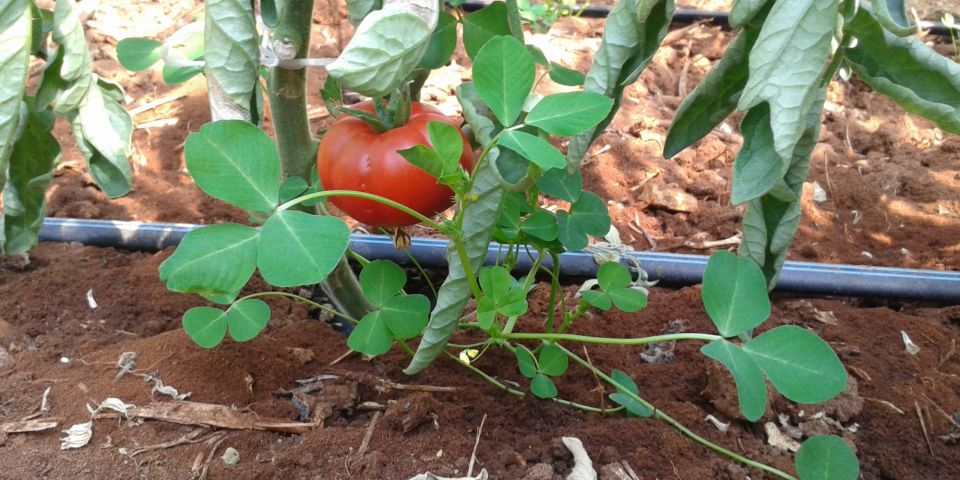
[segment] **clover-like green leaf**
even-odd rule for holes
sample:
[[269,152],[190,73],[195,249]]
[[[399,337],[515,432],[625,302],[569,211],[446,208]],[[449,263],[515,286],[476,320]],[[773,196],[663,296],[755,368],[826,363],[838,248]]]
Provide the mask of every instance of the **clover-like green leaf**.
[[394,341],[394,337],[389,328],[386,320],[380,309],[364,316],[351,333],[347,341],[348,346],[353,350],[357,351],[369,356],[375,356],[383,354],[389,351]]
[[308,285],[320,282],[332,271],[346,250],[349,240],[349,228],[337,217],[312,215],[304,212],[285,210],[272,215],[264,224],[259,236],[257,261],[262,277],[271,284],[280,287]]
[[170,290],[183,293],[197,293],[219,303],[230,304],[239,291],[249,280],[257,266],[257,253],[258,233],[256,229],[235,223],[225,223],[203,227],[187,233],[174,253],[160,265],[159,276]]
[[708,343],[700,349],[703,354],[723,364],[733,375],[736,385],[740,409],[744,417],[750,421],[755,421],[763,415],[766,407],[767,391],[763,373],[753,360],[736,345],[723,339]]
[[550,62],[550,69],[548,74],[552,81],[558,84],[566,86],[579,86],[584,84],[586,76],[585,74],[579,71],[567,68],[557,63]]
[[123,67],[131,71],[138,72],[148,69],[160,59],[160,54],[162,43],[155,40],[143,38],[127,38],[118,42],[116,47],[118,59]]
[[281,179],[280,162],[276,147],[271,139],[259,128],[248,122],[237,120],[223,120],[204,124],[198,132],[191,133],[187,138],[184,147],[185,162],[197,185],[207,194],[247,210],[269,212],[278,205]]
[[[169,54],[177,57],[183,61],[200,61],[204,59],[205,47],[203,31],[198,30],[187,35],[180,44],[170,50]],[[183,83],[199,74],[203,72],[203,66],[177,66],[165,64],[161,71],[164,83],[171,85]]]
[[614,305],[623,312],[633,312],[647,306],[647,297],[645,293],[631,287],[632,279],[628,270],[617,262],[606,262],[598,268],[597,278],[600,291],[590,290],[581,292],[582,297],[596,308],[606,311]]
[[538,369],[535,358],[528,348],[522,345],[517,345],[514,352],[518,362],[518,368],[522,375],[528,378],[533,378],[538,374]]
[[557,388],[553,381],[547,376],[541,373],[537,373],[531,380],[530,388],[532,393],[537,397],[543,399],[548,399],[556,397],[558,393]]
[[226,312],[217,308],[207,307],[193,307],[184,313],[182,321],[183,327],[188,336],[199,346],[206,349],[213,348],[221,343],[227,331],[227,325]]
[[751,260],[726,251],[718,251],[711,256],[704,272],[702,298],[705,309],[722,336],[727,337],[736,336],[758,326],[769,317],[771,310],[765,277],[758,265]]
[[770,330],[743,344],[742,348],[770,380],[774,387],[787,398],[798,403],[813,404],[827,401],[842,391],[847,385],[847,373],[836,354],[827,343],[814,334],[803,328],[792,325],[785,325]]
[[392,334],[398,339],[404,340],[416,337],[420,334],[427,323],[430,309],[430,301],[425,295],[413,294],[394,297],[385,303],[381,308],[380,312]]
[[371,303],[378,306],[382,306],[395,297],[407,282],[407,275],[400,266],[390,260],[376,260],[367,264],[360,273],[359,281],[364,294]]
[[564,136],[577,135],[594,127],[608,115],[614,103],[612,99],[596,92],[577,91],[549,95],[542,98],[534,107],[525,118],[524,122],[529,125],[534,125],[553,135]]
[[626,393],[629,392],[635,395],[639,395],[639,390],[636,384],[628,374],[615,368],[611,373],[610,377],[618,384],[617,389],[618,391],[609,395],[610,400],[627,409],[628,416],[650,417],[654,414],[649,408]]
[[463,41],[465,50],[470,58],[475,61],[480,50],[492,39],[499,36],[507,36],[511,34],[510,27],[507,21],[506,5],[502,2],[492,2],[483,8],[466,16],[463,21]]
[[562,169],[565,165],[565,161],[561,153],[548,142],[540,137],[521,131],[514,130],[503,133],[500,138],[498,144],[515,152],[544,170],[555,169]]
[[546,375],[553,376],[560,376],[564,374],[568,367],[569,358],[563,350],[556,345],[548,344],[541,347],[539,354],[539,362],[540,372]]
[[270,318],[270,308],[265,302],[255,299],[248,299],[233,303],[226,313],[227,324],[231,337],[236,341],[241,342],[245,342],[254,338],[264,329]]
[[558,238],[565,248],[570,251],[580,251],[588,245],[588,235],[599,236],[605,235],[610,229],[611,221],[603,200],[592,192],[584,191],[579,200],[572,205],[569,212],[561,211],[557,213],[558,229]]
[[515,281],[504,267],[490,267],[480,271],[479,282],[483,295],[478,301],[477,315],[480,326],[485,329],[490,328],[493,324],[496,314],[500,314],[509,317],[519,316],[526,312],[528,305],[526,299],[526,293],[523,289],[513,285]]
[[573,203],[578,200],[583,191],[583,179],[578,169],[571,173],[566,169],[552,169],[544,172],[538,181],[538,186],[541,193]]
[[441,11],[438,18],[437,26],[431,36],[426,50],[418,65],[418,68],[429,70],[439,68],[447,64],[456,48],[457,44],[457,21],[455,17],[446,11]]
[[527,235],[546,241],[552,241],[556,239],[558,235],[558,230],[556,217],[552,212],[542,209],[538,209],[526,218],[520,226],[521,231]]
[[535,77],[535,64],[523,44],[513,37],[501,36],[489,40],[477,54],[473,67],[475,87],[480,97],[495,115],[502,125],[509,126],[514,124],[520,113],[524,102],[533,85]]
[[279,194],[280,201],[285,202],[297,197],[304,193],[309,187],[309,186],[306,180],[298,176],[290,176],[280,185]]
[[821,435],[809,438],[801,446],[795,457],[796,470],[800,480],[855,480],[860,478],[860,472],[859,463],[856,455],[847,443],[840,437],[833,435]]

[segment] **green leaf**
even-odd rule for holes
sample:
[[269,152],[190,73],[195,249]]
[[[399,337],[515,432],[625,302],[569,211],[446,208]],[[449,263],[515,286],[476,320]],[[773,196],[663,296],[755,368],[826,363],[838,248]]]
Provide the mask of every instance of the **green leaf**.
[[482,328],[491,328],[496,313],[509,317],[522,315],[528,308],[525,292],[520,288],[513,286],[516,282],[507,270],[502,267],[489,267],[480,271],[479,282],[483,295],[478,302],[478,320]]
[[77,80],[91,72],[91,57],[86,45],[84,33],[79,17],[79,8],[75,2],[66,0],[57,0],[54,11],[53,38],[61,47],[64,51],[64,57],[60,72],[60,76],[67,81]]
[[[404,372],[410,376],[423,370],[442,352],[450,337],[456,329],[468,300],[472,298],[471,289],[461,258],[456,252],[447,250],[448,273],[447,278],[439,289],[435,306],[414,357]],[[463,206],[463,231],[466,257],[470,263],[472,271],[476,272],[482,264],[487,255],[495,224],[499,216],[504,192],[493,166],[489,161],[479,166],[469,195],[476,199]],[[461,104],[474,106],[469,97],[459,96]],[[470,121],[471,116],[467,115],[465,106],[465,118]],[[464,92],[463,88],[458,90],[458,95]]]
[[613,104],[613,100],[603,95],[593,92],[569,92],[549,95],[542,98],[524,119],[526,124],[536,126],[554,135],[561,136],[572,136],[586,131],[592,128],[607,116]]
[[100,87],[94,82],[86,92],[86,96],[76,112],[70,114],[74,134],[79,148],[86,159],[90,173],[101,189],[111,198],[123,196],[132,189],[132,173],[128,162],[128,158],[133,128],[132,119],[123,107],[114,101],[105,98]]
[[613,305],[611,296],[605,292],[593,290],[588,290],[581,292],[581,295],[590,305],[603,311],[608,311]]
[[620,310],[627,313],[631,313],[641,309],[647,306],[647,295],[643,292],[639,290],[631,288],[621,288],[612,290],[608,293],[614,305]]
[[492,39],[478,52],[473,66],[474,82],[477,92],[503,126],[513,125],[520,113],[524,102],[533,85],[535,77],[535,64],[523,44],[512,37],[503,36]]
[[427,70],[439,68],[447,64],[456,48],[457,44],[457,21],[455,17],[446,11],[441,11],[439,15],[437,26],[431,36],[426,50],[418,65],[418,68]]
[[539,65],[547,66],[551,65],[542,50],[534,45],[526,44],[525,46],[527,50],[531,55],[535,63]]
[[427,49],[432,31],[423,18],[404,10],[401,6],[396,8],[387,8],[371,12],[359,25],[352,39],[347,45],[336,61],[327,66],[327,72],[342,83],[344,87],[366,96],[377,97],[392,93],[414,70]]
[[834,435],[821,435],[812,437],[804,442],[796,455],[795,461],[797,473],[801,480],[855,480],[860,478],[860,472],[859,463],[855,453],[842,438]]
[[348,338],[347,343],[352,350],[357,351],[369,356],[375,356],[383,354],[389,351],[393,343],[394,338],[381,311],[377,310],[364,316],[354,329]]
[[26,0],[8,0],[0,14],[0,63],[3,67],[3,80],[0,84],[0,189],[6,180],[7,161],[12,152],[17,133],[21,110],[21,100],[25,91],[29,63],[32,21],[31,11]]
[[[204,60],[204,31],[196,31],[186,36],[181,43],[170,50],[167,56],[175,56],[181,60],[192,61]],[[175,85],[186,81],[203,72],[203,67],[197,66],[173,66],[166,63],[162,69],[162,76],[164,83],[171,85]]]
[[170,290],[182,293],[194,293],[209,296],[224,295],[217,303],[231,303],[240,290],[249,280],[257,266],[257,252],[258,232],[254,228],[234,223],[224,223],[202,227],[186,234],[172,256],[163,262],[159,268],[159,277]]
[[578,169],[571,173],[565,169],[552,169],[544,172],[538,181],[538,187],[542,193],[560,199],[568,201],[572,203],[578,200],[583,191],[583,179]]
[[763,371],[780,393],[794,402],[806,404],[813,404],[826,401],[834,397],[845,388],[847,381],[847,373],[837,356],[827,343],[814,334],[798,326],[786,325],[768,331],[745,343],[742,348]]
[[761,266],[767,281],[768,291],[774,287],[789,246],[798,227],[801,213],[801,203],[799,198],[804,180],[808,172],[810,156],[819,139],[821,120],[820,116],[826,93],[826,84],[820,88],[816,101],[808,114],[806,129],[798,142],[789,167],[782,181],[795,197],[791,202],[782,200],[769,193],[748,203],[742,220],[743,230],[743,239],[737,252],[742,256],[748,257]]
[[[207,0],[205,11],[204,48],[205,74],[209,85],[226,93],[236,107],[248,113],[259,76],[260,52],[252,2],[243,0]],[[215,110],[223,108],[213,104]]]
[[405,160],[434,177],[439,178],[443,176],[444,172],[444,162],[436,151],[423,145],[415,145],[407,149],[397,151]]
[[464,141],[459,130],[455,127],[446,123],[437,121],[431,121],[427,123],[428,135],[431,145],[436,151],[442,161],[445,174],[453,173],[458,167],[463,150]]
[[271,28],[275,28],[278,23],[276,1],[274,0],[261,0],[260,3],[261,16],[265,26]]
[[629,272],[621,264],[614,262],[605,262],[598,269],[597,278],[600,288],[604,291],[610,291],[615,289],[627,287],[631,282],[631,277]]
[[404,340],[416,337],[422,332],[427,323],[430,310],[430,301],[426,296],[418,294],[398,296],[387,301],[380,310],[380,314],[391,332],[397,339]]
[[750,73],[747,83],[739,100],[739,110],[746,111],[764,102],[769,103],[771,128],[776,151],[783,160],[790,158],[797,142],[802,134],[806,125],[806,116],[816,96],[830,51],[832,37],[836,29],[839,2],[832,0],[800,0],[788,2],[775,2],[766,18],[758,38],[749,56]]
[[531,392],[537,397],[543,399],[548,399],[556,397],[558,393],[556,386],[552,380],[547,376],[541,373],[538,373],[532,378],[530,386]]
[[520,228],[525,234],[548,242],[556,239],[558,235],[558,230],[556,216],[552,213],[546,210],[541,209],[536,211],[523,221]]
[[398,264],[388,260],[376,260],[367,264],[360,273],[359,281],[364,294],[371,303],[378,306],[382,306],[392,299],[400,292],[407,281],[406,273]]
[[549,76],[555,83],[566,86],[580,86],[584,84],[586,78],[585,74],[579,71],[564,67],[560,64],[551,62],[550,65]]
[[736,0],[730,13],[729,20],[730,27],[736,29],[744,26],[758,15],[767,4],[769,0]]
[[[693,92],[688,95],[677,110],[664,143],[664,158],[671,158],[709,133],[735,110],[742,91],[747,82],[749,68],[747,58],[759,33],[758,29],[749,29],[739,34],[729,45],[720,61],[714,66]],[[735,7],[744,1],[740,0]]]
[[543,374],[551,376],[560,376],[564,374],[568,367],[569,358],[560,347],[552,344],[547,344],[540,349],[539,356],[539,364],[540,370]]
[[764,413],[766,408],[767,394],[767,388],[762,372],[753,360],[736,345],[723,339],[713,341],[701,347],[701,353],[723,364],[733,375],[736,385],[740,409],[744,417],[750,421],[757,421]]
[[183,327],[188,336],[201,348],[210,349],[220,344],[225,336],[227,329],[227,313],[219,309],[210,307],[193,307],[184,313],[182,321]]
[[487,42],[496,37],[511,35],[510,27],[507,21],[506,4],[496,1],[483,8],[466,16],[463,21],[463,39],[464,47],[469,57],[475,61],[478,53]]
[[873,89],[891,98],[907,111],[930,119],[946,131],[960,135],[960,65],[952,62],[925,45],[915,37],[899,38],[884,31],[867,10],[862,7],[849,27],[858,39],[857,47],[845,49],[845,57],[854,73]]
[[611,221],[603,200],[592,192],[584,191],[578,201],[572,205],[569,212],[563,211],[557,212],[558,232],[558,238],[565,248],[570,251],[580,251],[588,245],[588,235],[599,236],[605,235],[610,229]]
[[537,165],[544,170],[564,168],[566,164],[561,153],[548,142],[540,137],[516,130],[512,130],[503,133],[500,137],[498,144],[511,150],[517,153],[531,162]]
[[199,131],[188,135],[184,147],[185,162],[191,175],[198,186],[209,195],[247,210],[268,212],[273,210],[279,203],[280,163],[276,148],[271,139],[255,125],[239,120],[222,120],[204,124]]
[[13,146],[9,161],[9,177],[3,192],[3,219],[0,223],[4,231],[0,233],[0,241],[4,242],[0,252],[10,255],[25,253],[39,242],[39,234],[46,208],[46,190],[53,177],[53,169],[60,152],[60,146],[51,132],[53,124],[52,116],[48,110],[38,112],[33,109],[32,98],[27,97],[28,110],[20,137]]
[[290,176],[280,185],[279,192],[279,198],[281,202],[289,201],[303,194],[309,187],[309,186],[306,180],[297,176]]
[[625,407],[629,416],[650,417],[654,414],[647,406],[639,402],[625,392],[629,392],[635,395],[639,395],[638,387],[631,377],[626,373],[620,370],[614,369],[611,374],[611,378],[619,385],[616,387],[618,391],[609,395],[610,400],[618,404]]
[[771,311],[765,278],[759,267],[751,260],[726,251],[719,251],[711,255],[704,272],[702,298],[705,309],[721,335],[728,337],[739,335],[763,323],[769,316]]
[[518,362],[518,368],[522,375],[528,378],[533,378],[538,374],[538,369],[533,355],[524,345],[517,345],[514,352]]
[[606,19],[602,41],[584,82],[584,90],[602,94],[614,100],[614,105],[609,114],[594,128],[571,139],[566,158],[569,165],[578,165],[591,144],[611,122],[619,107],[624,89],[635,81],[653,57],[661,41],[666,34],[674,11],[674,0],[624,0],[617,3]]
[[255,299],[247,299],[233,304],[228,310],[226,316],[227,323],[230,335],[236,342],[245,342],[253,339],[264,329],[268,322],[270,317],[270,308],[265,302]]
[[456,90],[458,99],[462,107],[464,118],[470,128],[473,132],[477,142],[483,145],[490,143],[495,134],[500,128],[492,111],[485,105],[477,92],[473,82],[464,82],[458,86]]
[[261,275],[270,284],[280,287],[288,287],[315,284],[325,279],[337,264],[346,250],[349,240],[349,230],[342,220],[335,217],[312,215],[304,212],[285,210],[272,215],[263,226],[259,236],[257,260]]
[[764,103],[754,107],[745,115],[741,124],[741,130],[744,139],[743,144],[735,159],[731,200],[732,204],[740,204],[758,198],[770,191],[783,177],[788,167],[790,157],[782,158],[774,148],[774,134],[771,130],[768,104]]
[[160,52],[162,43],[158,41],[144,38],[127,38],[118,42],[116,47],[118,59],[123,67],[131,71],[137,72],[145,70],[149,68],[157,62],[161,57]]
[[356,26],[371,12],[381,9],[383,4],[383,0],[346,0],[346,4],[348,12],[348,20],[352,25]]
[[910,24],[906,9],[906,5],[904,0],[872,0],[869,8],[881,25],[888,31],[900,37],[906,37],[914,35],[917,31],[916,27]]

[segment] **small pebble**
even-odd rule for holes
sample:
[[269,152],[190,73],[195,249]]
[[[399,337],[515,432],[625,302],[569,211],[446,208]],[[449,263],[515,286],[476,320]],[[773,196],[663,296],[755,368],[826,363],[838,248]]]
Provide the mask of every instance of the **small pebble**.
[[232,447],[228,447],[224,452],[221,458],[226,465],[233,465],[237,464],[240,460],[240,454],[236,449]]

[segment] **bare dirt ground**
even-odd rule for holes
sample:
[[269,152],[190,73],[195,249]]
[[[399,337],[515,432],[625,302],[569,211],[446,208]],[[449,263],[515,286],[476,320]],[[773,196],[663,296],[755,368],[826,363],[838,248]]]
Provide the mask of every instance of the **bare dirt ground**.
[[[157,267],[171,252],[134,253],[72,245],[44,244],[34,251],[28,268],[0,267],[0,424],[32,416],[49,386],[49,416],[59,419],[59,427],[45,432],[0,434],[0,478],[196,478],[207,468],[207,478],[402,479],[427,470],[444,475],[465,475],[482,418],[486,415],[473,473],[484,467],[496,478],[561,479],[571,468],[571,457],[559,442],[562,435],[581,438],[597,467],[626,461],[641,478],[763,478],[701,447],[660,422],[584,413],[554,403],[509,397],[452,362],[441,362],[414,379],[403,375],[404,357],[398,352],[367,362],[354,355],[330,367],[346,350],[343,338],[302,306],[273,301],[271,325],[255,341],[202,351],[180,329],[180,315],[200,300],[168,292],[157,278]],[[790,259],[957,270],[960,261],[960,140],[911,115],[855,80],[833,85],[804,195],[804,219],[790,253]],[[960,411],[960,367],[956,359],[960,309],[895,302],[778,297],[770,326],[795,323],[819,332],[840,355],[858,386],[828,406],[811,408],[776,399],[764,419],[800,436],[825,433],[843,435],[857,448],[865,479],[953,478],[960,476],[955,413]],[[729,204],[731,165],[741,142],[735,118],[674,159],[663,159],[659,150],[676,107],[721,55],[730,35],[718,27],[702,24],[673,33],[638,83],[628,89],[622,113],[592,149],[585,173],[586,187],[610,201],[610,212],[625,242],[640,250],[703,253],[702,242],[730,238],[738,232],[741,211]],[[101,2],[87,22],[97,72],[126,86],[133,108],[162,98],[173,99],[135,116],[134,191],[125,198],[109,201],[89,179],[66,123],[56,129],[66,148],[49,197],[51,216],[201,223],[247,220],[245,214],[201,194],[183,168],[183,139],[209,118],[202,78],[172,88],[162,84],[159,72],[126,73],[115,59],[116,40],[134,35],[163,38],[202,10],[194,2],[170,0],[162,2]],[[749,457],[790,470],[793,456],[769,445],[763,425],[738,420],[730,388],[720,388],[722,374],[691,344],[680,344],[669,363],[647,364],[635,348],[590,348],[590,359],[606,371],[616,367],[635,376],[645,397],[698,432]],[[78,450],[59,450],[58,431],[91,418],[85,407],[113,396],[140,406],[171,400],[150,390],[154,384],[130,373],[117,379],[117,359],[125,352],[137,352],[136,373],[153,375],[197,401],[228,406],[251,418],[318,421],[323,426],[298,434],[269,431],[203,429],[156,420],[95,419],[91,444]],[[614,313],[588,317],[574,327],[575,333],[618,336],[658,334],[679,323],[685,331],[711,331],[696,287],[676,291],[653,289],[649,308],[631,316]],[[551,60],[585,71],[599,42],[600,21],[564,18],[547,36],[529,35]],[[432,75],[422,97],[452,115],[460,111],[452,89],[470,73],[467,57],[459,52],[451,66]],[[350,35],[349,24],[333,13],[340,7],[332,1],[316,7],[314,56],[334,56]],[[605,398],[588,372],[573,372],[558,383],[562,398],[600,406]],[[476,365],[501,380],[524,381],[504,353],[490,351]],[[329,122],[317,93],[324,77],[310,76],[311,118],[317,130]],[[538,290],[522,328],[537,329],[547,302]],[[318,391],[293,393],[301,379],[335,373]],[[900,332],[905,331],[921,347],[917,356],[905,353]],[[400,390],[395,383],[449,387],[455,391]],[[655,203],[655,192],[681,196],[685,205]],[[220,458],[228,446],[240,452],[240,462],[229,467]],[[703,419],[710,413],[732,426],[723,434]],[[183,438],[184,443],[133,454],[136,450]],[[813,202],[814,182],[828,194],[825,203]],[[85,296],[91,290],[100,306],[91,310]],[[936,48],[947,55],[953,47],[941,42]]]

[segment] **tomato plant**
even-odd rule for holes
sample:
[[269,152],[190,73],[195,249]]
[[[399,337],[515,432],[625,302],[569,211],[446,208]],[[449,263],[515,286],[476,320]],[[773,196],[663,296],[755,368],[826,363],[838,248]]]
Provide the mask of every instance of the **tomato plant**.
[[[525,41],[518,1],[495,2],[472,14],[446,12],[434,1],[347,2],[357,33],[337,59],[307,59],[311,2],[260,1],[268,31],[262,58],[268,60],[270,96],[278,144],[248,120],[256,120],[256,50],[243,58],[250,68],[236,70],[220,48],[205,61],[213,95],[226,92],[226,102],[246,109],[246,118],[216,121],[191,134],[184,147],[187,164],[199,187],[209,194],[255,213],[264,222],[260,229],[238,224],[213,225],[191,232],[159,271],[171,290],[197,294],[226,308],[198,307],[185,313],[184,329],[201,346],[212,349],[228,332],[237,341],[249,340],[268,325],[270,307],[256,298],[273,295],[324,307],[288,291],[239,294],[255,271],[275,287],[292,287],[352,277],[343,260],[350,234],[342,219],[310,213],[306,206],[324,198],[374,212],[371,201],[381,205],[367,220],[383,224],[419,221],[449,237],[447,277],[433,299],[405,293],[406,273],[395,264],[358,258],[363,267],[356,289],[362,311],[353,314],[341,306],[334,313],[355,326],[346,343],[354,350],[375,357],[396,346],[412,357],[405,373],[416,374],[441,357],[452,359],[510,395],[538,397],[596,413],[611,410],[565,400],[553,380],[575,365],[609,384],[617,412],[662,420],[714,451],[779,478],[854,480],[860,468],[852,451],[836,436],[810,436],[796,455],[796,475],[746,458],[693,432],[647,400],[630,374],[594,365],[570,348],[571,344],[641,345],[673,341],[703,342],[701,352],[729,369],[735,381],[743,417],[754,422],[764,414],[768,382],[788,400],[804,404],[827,401],[846,387],[847,373],[830,346],[814,333],[794,325],[765,328],[771,313],[769,297],[800,219],[800,189],[818,133],[826,89],[840,68],[847,69],[910,111],[930,118],[947,131],[960,134],[960,68],[911,37],[902,2],[891,0],[875,3],[828,0],[736,1],[730,20],[738,33],[721,60],[679,108],[664,145],[669,157],[700,139],[737,109],[745,112],[740,128],[745,140],[733,167],[732,203],[745,205],[743,241],[737,254],[720,251],[705,266],[702,302],[716,332],[595,338],[571,332],[590,309],[634,312],[647,305],[646,275],[619,252],[604,252],[596,275],[571,299],[562,294],[558,255],[587,248],[591,237],[607,235],[612,225],[604,200],[585,189],[579,168],[588,148],[614,118],[627,86],[637,80],[665,36],[674,11],[672,0],[621,0],[609,15],[599,50],[586,74],[558,66]],[[463,46],[473,64],[473,77],[455,90],[472,140],[482,149],[472,165],[464,135],[446,118],[418,124],[416,141],[377,148],[371,138],[391,132],[361,133],[359,120],[340,119],[321,141],[319,179],[326,189],[307,183],[314,145],[305,120],[304,72],[307,67],[324,66],[330,79],[321,94],[332,115],[352,107],[342,105],[341,87],[403,112],[433,69],[445,65],[457,46],[457,23],[463,24]],[[234,17],[249,21],[225,23],[210,39],[246,52],[257,36],[249,3],[227,7],[220,1],[210,5],[207,20]],[[490,377],[474,361],[490,347],[511,351],[528,386],[513,387]],[[550,281],[550,294],[542,329],[514,331],[528,308],[526,297],[540,273]],[[395,195],[396,182],[453,193],[453,218],[430,218],[439,207],[419,205],[417,195]],[[391,167],[400,168],[402,158],[419,173],[385,173],[365,182],[360,170],[366,155],[385,158],[392,148]],[[484,339],[468,346],[447,343],[458,328],[479,331]],[[537,79],[548,76],[567,89],[547,96],[536,92]],[[520,278],[512,276],[522,254],[530,256],[534,266]],[[383,119],[363,103],[351,109],[374,123]],[[570,207],[553,211],[543,207],[542,195],[564,201]],[[491,239],[500,241],[501,253],[491,265],[487,261]],[[476,311],[464,310],[475,299]]]
[[[317,153],[317,170],[325,189],[363,191],[399,202],[426,216],[431,216],[448,208],[453,204],[453,191],[425,171],[408,162],[399,152],[418,145],[427,146],[431,145],[428,129],[428,122],[441,122],[457,128],[457,122],[432,106],[418,102],[412,102],[409,116],[406,123],[381,131],[360,118],[347,114],[341,115],[326,132]],[[383,204],[361,198],[345,197],[334,197],[329,200],[347,214],[364,224],[375,227],[400,227],[415,224],[420,220]],[[460,165],[469,172],[474,160],[468,139],[460,132],[461,143]],[[352,106],[353,109],[375,114],[374,101],[367,101]]]

